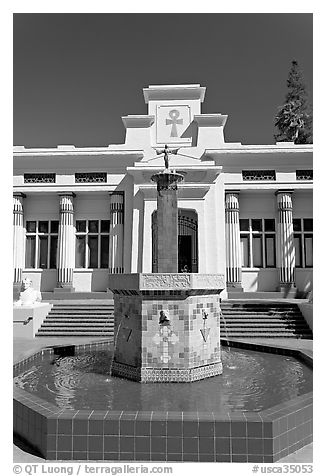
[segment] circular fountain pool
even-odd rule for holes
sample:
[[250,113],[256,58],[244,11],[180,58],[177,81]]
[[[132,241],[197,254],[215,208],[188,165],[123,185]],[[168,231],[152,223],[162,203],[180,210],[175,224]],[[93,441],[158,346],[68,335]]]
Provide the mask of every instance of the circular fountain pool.
[[312,391],[312,370],[293,357],[234,348],[222,349],[223,375],[192,383],[166,383],[144,384],[110,376],[112,350],[106,350],[79,352],[75,355],[60,357],[46,354],[24,365],[15,378],[15,385],[64,409],[120,410],[129,411],[199,411],[211,412],[260,411]]

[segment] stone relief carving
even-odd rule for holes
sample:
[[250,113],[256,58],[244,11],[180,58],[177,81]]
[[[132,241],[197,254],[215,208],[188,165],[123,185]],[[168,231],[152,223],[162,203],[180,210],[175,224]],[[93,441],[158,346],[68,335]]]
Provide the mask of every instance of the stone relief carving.
[[150,274],[146,275],[146,274],[142,275],[144,288],[149,289],[160,289],[158,288],[167,289],[180,289],[189,288],[191,283],[190,275],[185,273],[181,274]]
[[194,283],[193,287],[196,289],[224,289],[225,286],[224,277],[223,275],[219,275],[199,274],[194,274]]

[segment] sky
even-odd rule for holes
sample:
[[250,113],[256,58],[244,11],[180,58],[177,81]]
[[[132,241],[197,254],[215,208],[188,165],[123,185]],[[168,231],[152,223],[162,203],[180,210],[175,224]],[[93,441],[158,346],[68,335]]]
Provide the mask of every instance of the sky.
[[142,88],[158,84],[199,84],[207,88],[201,113],[220,113],[229,115],[225,130],[225,141],[247,144],[274,144],[274,119],[278,108],[285,101],[286,83],[292,60],[296,58],[302,71],[308,91],[312,98],[313,24],[311,13],[245,13],[229,14],[223,13],[123,14],[105,13],[97,14],[15,13],[13,26],[13,128],[14,144],[29,147],[55,147],[59,144],[70,144],[78,147],[105,146],[124,142],[124,128],[120,116],[131,114],[147,114],[147,106],[144,101]]

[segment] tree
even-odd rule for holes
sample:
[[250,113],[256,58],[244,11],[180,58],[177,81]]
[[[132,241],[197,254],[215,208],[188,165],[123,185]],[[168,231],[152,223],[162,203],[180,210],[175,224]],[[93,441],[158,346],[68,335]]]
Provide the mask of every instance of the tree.
[[297,144],[307,144],[313,142],[313,135],[312,124],[313,120],[310,106],[308,102],[308,94],[303,80],[303,76],[299,68],[297,61],[293,60],[287,81],[288,92],[287,92],[284,105],[279,108],[277,116],[275,118],[275,127],[279,130],[273,137],[278,141],[292,141]]

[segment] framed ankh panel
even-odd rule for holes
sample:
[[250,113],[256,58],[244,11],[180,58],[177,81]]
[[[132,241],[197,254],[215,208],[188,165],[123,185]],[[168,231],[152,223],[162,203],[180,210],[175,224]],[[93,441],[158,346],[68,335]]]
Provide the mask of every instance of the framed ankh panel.
[[157,112],[156,126],[157,136],[157,143],[162,145],[166,144],[168,145],[175,144],[186,145],[191,143],[191,139],[190,135],[187,131],[191,121],[190,106],[186,105],[179,105],[173,104],[171,105],[157,105]]

